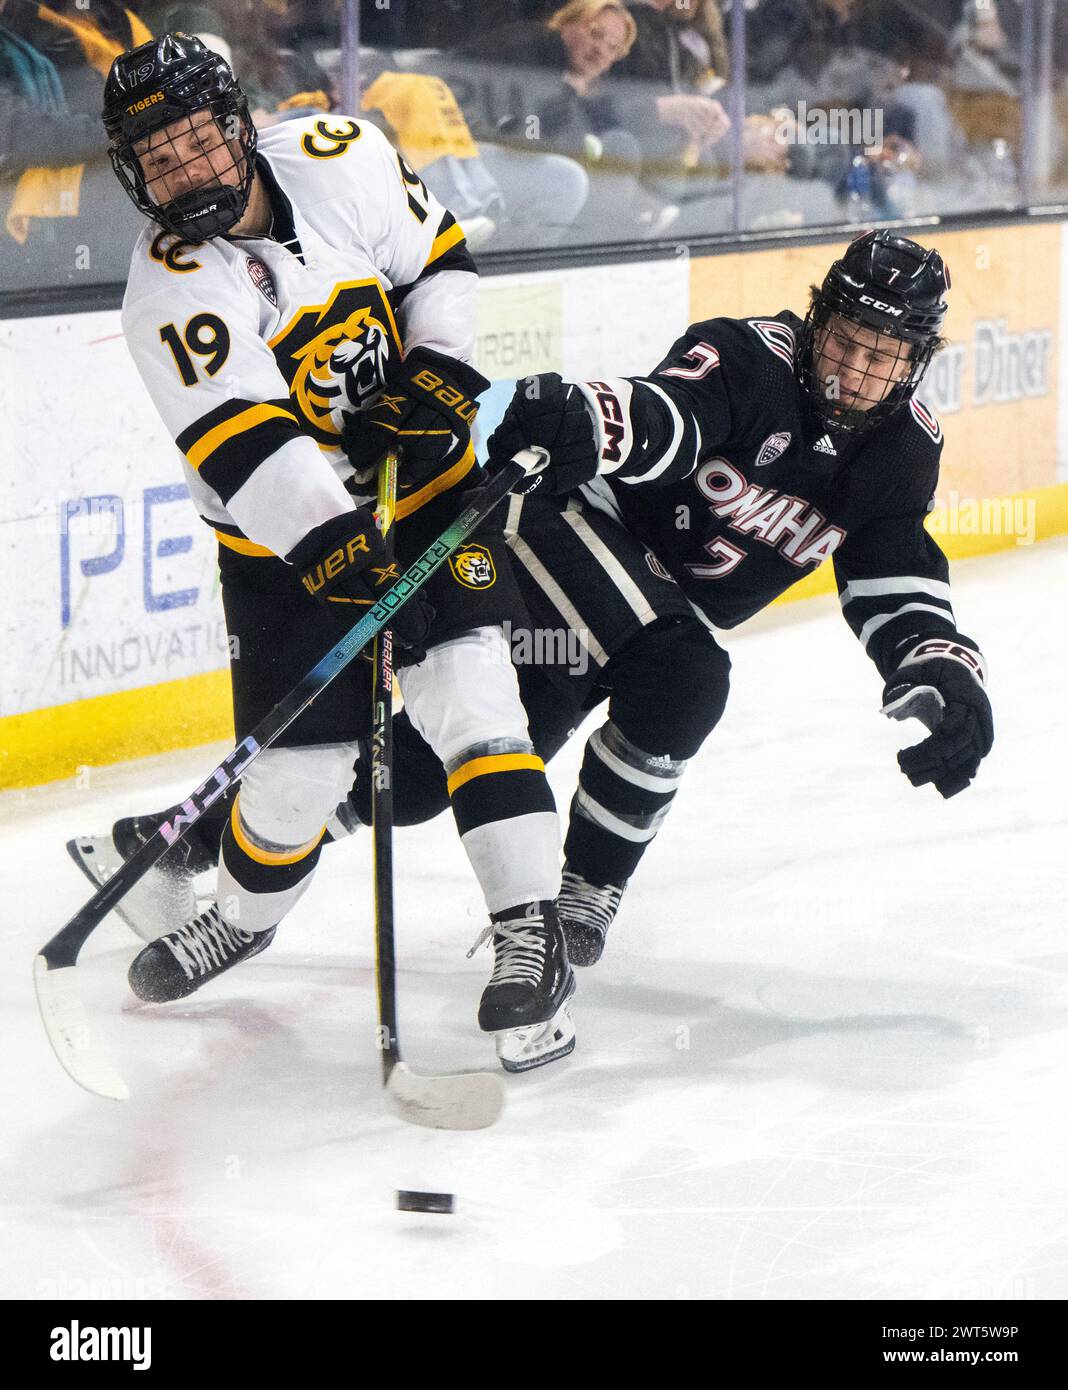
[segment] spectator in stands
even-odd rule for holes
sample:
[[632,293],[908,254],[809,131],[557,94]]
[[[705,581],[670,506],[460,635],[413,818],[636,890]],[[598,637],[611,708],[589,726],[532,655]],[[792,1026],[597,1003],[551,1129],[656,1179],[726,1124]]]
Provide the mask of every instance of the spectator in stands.
[[54,0],[47,6],[32,0],[7,0],[2,13],[8,57],[22,71],[20,96],[40,107],[43,123],[54,116],[70,120],[71,150],[63,164],[45,161],[23,167],[7,200],[0,242],[0,283],[6,288],[48,287],[88,279],[123,278],[138,222],[127,215],[125,198],[116,195],[114,179],[99,141],[95,159],[86,158],[84,116],[98,122],[103,83],[115,55],[152,37],[142,20],[116,0],[93,0],[89,9],[72,0]]
[[[361,67],[361,111],[388,136],[411,167],[462,225],[469,248],[474,252],[491,239],[501,223],[509,219],[502,193],[492,176],[450,87],[442,78],[433,75],[394,71],[378,62]],[[525,203],[538,192],[537,176],[527,185]],[[583,178],[579,204],[585,199],[585,182]]]
[[629,54],[618,62],[614,75],[667,83],[674,91],[712,94],[723,86],[729,74],[729,54],[718,0],[628,0],[628,7],[637,27],[636,41]]
[[[144,11],[154,33],[181,31],[197,35],[212,49],[223,54],[235,69],[249,102],[254,121],[261,128],[282,119],[332,110],[337,103],[332,81],[315,59],[314,42],[323,40],[336,46],[341,42],[338,17],[333,8],[318,17],[307,0],[295,4],[285,0],[157,0]],[[322,34],[315,25],[332,23],[333,29]]]
[[511,65],[523,74],[521,83],[498,83],[498,97],[503,87],[511,108],[487,118],[485,110],[474,117],[481,134],[507,137],[513,149],[536,143],[581,161],[591,178],[589,198],[575,233],[583,241],[656,235],[664,231],[677,214],[678,209],[651,194],[639,182],[647,163],[658,158],[666,140],[675,155],[689,141],[704,147],[723,139],[730,123],[719,103],[702,99],[699,109],[680,110],[672,95],[617,90],[606,80],[616,63],[630,52],[638,30],[633,17],[622,5],[609,0],[571,0],[541,22],[520,21],[483,35],[461,52],[493,72],[499,65]]
[[70,111],[56,65],[3,22],[8,0],[0,0],[0,180],[7,196],[0,195],[0,201],[5,209],[19,177],[31,167],[65,168],[100,156],[101,146],[98,117]]

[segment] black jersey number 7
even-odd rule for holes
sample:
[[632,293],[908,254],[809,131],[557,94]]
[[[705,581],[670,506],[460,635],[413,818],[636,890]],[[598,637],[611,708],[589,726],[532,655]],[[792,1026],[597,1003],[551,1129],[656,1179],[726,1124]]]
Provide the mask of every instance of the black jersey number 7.
[[226,361],[230,348],[230,334],[222,318],[210,313],[200,313],[192,317],[186,325],[184,333],[180,335],[173,322],[169,323],[159,329],[160,340],[170,349],[183,382],[187,386],[196,385],[200,377],[189,353],[205,358],[204,369],[209,377],[214,376]]

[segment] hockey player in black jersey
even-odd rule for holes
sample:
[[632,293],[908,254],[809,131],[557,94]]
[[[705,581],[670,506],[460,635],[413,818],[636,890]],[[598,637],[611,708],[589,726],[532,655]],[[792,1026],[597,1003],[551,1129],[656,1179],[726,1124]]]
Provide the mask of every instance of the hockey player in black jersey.
[[[555,498],[515,500],[509,516],[513,559],[535,623],[564,620],[587,637],[599,675],[592,697],[609,694],[609,719],[588,741],[570,818],[560,910],[573,962],[596,960],[626,883],[666,815],[685,766],[722,715],[730,665],[708,627],[733,628],[831,556],[844,615],[884,680],[882,712],[896,719],[917,716],[930,735],[897,757],[913,786],[931,783],[946,798],[967,788],[993,741],[992,719],[979,647],[955,627],[945,558],[923,525],[934,495],[943,440],[939,423],[914,394],[940,341],[950,277],[939,254],[884,230],[859,235],[814,293],[804,322],[790,311],[749,319],[713,319],[691,326],[648,376],[568,383],[551,374],[523,381],[490,444],[492,457],[505,458],[522,443],[548,447]],[[546,757],[568,721],[575,722],[575,682],[544,670],[523,683],[535,744]],[[547,718],[538,694],[548,679],[558,708]]]
[[[868,232],[854,241],[814,293],[805,321],[788,311],[749,319],[714,319],[692,326],[648,376],[568,383],[551,373],[521,382],[490,447],[496,459],[529,442],[549,448],[555,497],[513,499],[508,516],[512,561],[536,627],[569,626],[585,645],[590,667],[585,679],[568,667],[520,666],[519,677],[535,749],[548,760],[589,710],[608,699],[608,719],[588,740],[570,817],[559,908],[573,964],[597,961],[627,882],[667,815],[686,766],[722,715],[728,693],[729,661],[710,629],[738,625],[830,556],[835,566],[843,613],[883,678],[883,712],[896,719],[919,716],[931,733],[899,754],[899,765],[916,787],[931,783],[947,798],[968,786],[993,740],[984,664],[976,643],[955,628],[945,558],[922,525],[935,489],[943,437],[936,420],[914,394],[940,341],[949,276],[938,254],[887,232]],[[429,749],[403,716],[397,722],[395,808],[399,825],[426,819],[448,805],[444,776]],[[339,821],[368,820],[367,778],[359,778]]]

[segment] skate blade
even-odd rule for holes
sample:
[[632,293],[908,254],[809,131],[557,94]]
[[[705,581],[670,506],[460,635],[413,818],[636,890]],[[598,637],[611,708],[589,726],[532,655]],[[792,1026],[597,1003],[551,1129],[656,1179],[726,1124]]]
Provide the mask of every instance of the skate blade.
[[497,1031],[494,1035],[498,1059],[503,1069],[512,1074],[527,1071],[569,1055],[576,1046],[576,1031],[570,1015],[569,1003],[574,990],[573,984],[565,1001],[551,1020],[515,1029]]
[[[150,943],[177,929],[197,915],[195,897],[190,893],[188,900],[163,880],[163,872],[157,868],[152,869],[139,883],[135,884],[112,910],[143,941]],[[65,843],[68,854],[89,882],[97,889],[111,878],[124,862],[110,835],[99,836],[79,836]]]

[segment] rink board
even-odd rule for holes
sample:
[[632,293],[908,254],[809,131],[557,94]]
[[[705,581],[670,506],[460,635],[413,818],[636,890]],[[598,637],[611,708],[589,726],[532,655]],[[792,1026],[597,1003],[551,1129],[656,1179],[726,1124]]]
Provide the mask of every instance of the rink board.
[[[64,777],[86,777],[93,766],[229,737],[228,652],[219,596],[214,539],[190,506],[178,458],[141,385],[124,345],[118,312],[0,321],[0,407],[12,465],[4,479],[4,530],[0,550],[5,592],[20,599],[5,606],[0,704],[0,787],[24,786]],[[1068,238],[1061,223],[943,233],[937,241],[953,273],[948,350],[940,356],[923,393],[943,422],[946,444],[938,502],[930,527],[951,558],[1021,547],[1068,530],[1068,353],[1058,350],[1068,329]],[[547,370],[584,378],[646,371],[690,322],[717,314],[737,315],[802,303],[837,248],[825,245],[490,277],[480,285],[476,362],[493,383],[479,417],[483,439],[500,417],[517,377]],[[833,590],[833,574],[826,564],[783,597],[785,601]],[[1041,281],[1026,271],[1037,263],[1046,269]]]

